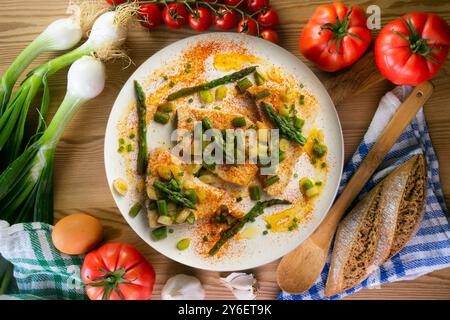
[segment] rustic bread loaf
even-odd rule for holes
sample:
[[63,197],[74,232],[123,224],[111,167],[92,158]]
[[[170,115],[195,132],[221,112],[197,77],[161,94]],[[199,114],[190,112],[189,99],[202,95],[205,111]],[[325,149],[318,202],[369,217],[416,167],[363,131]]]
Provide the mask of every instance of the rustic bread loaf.
[[426,194],[426,167],[424,155],[417,155],[406,162],[373,188],[354,208],[343,220],[338,227],[332,257],[330,269],[325,290],[326,295],[331,296],[354,286],[363,280],[378,267],[388,259],[402,249],[418,228],[422,217]]

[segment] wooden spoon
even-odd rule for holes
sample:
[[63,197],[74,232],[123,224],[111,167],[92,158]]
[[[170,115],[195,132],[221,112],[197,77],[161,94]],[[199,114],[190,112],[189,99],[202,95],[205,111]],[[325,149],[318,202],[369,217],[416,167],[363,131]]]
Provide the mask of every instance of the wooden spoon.
[[277,280],[280,287],[287,293],[298,294],[307,290],[315,283],[324,267],[334,233],[341,218],[380,164],[400,135],[431,95],[433,91],[433,86],[430,82],[426,81],[416,87],[398,109],[378,138],[378,139],[348,183],[339,197],[334,204],[321,224],[311,236],[292,252],[283,257],[277,269]]

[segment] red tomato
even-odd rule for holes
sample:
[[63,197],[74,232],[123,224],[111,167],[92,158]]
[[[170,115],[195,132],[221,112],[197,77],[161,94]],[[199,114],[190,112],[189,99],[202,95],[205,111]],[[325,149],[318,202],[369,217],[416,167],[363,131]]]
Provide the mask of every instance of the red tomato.
[[268,9],[258,14],[258,21],[261,26],[265,27],[272,28],[279,24],[279,20],[278,15],[276,11],[272,9]]
[[213,21],[213,17],[211,13],[207,8],[201,7],[197,9],[192,10],[194,12],[189,14],[189,24],[191,28],[199,32],[204,31],[210,27]]
[[223,8],[219,8],[221,9],[217,10],[217,14],[215,17],[215,26],[220,29],[224,30],[228,30],[236,27],[236,26],[238,22],[238,15],[236,11],[231,9]]
[[166,24],[170,27],[174,29],[179,29],[183,27],[186,23],[188,19],[188,12],[185,5],[180,3],[172,3],[165,6],[165,7],[163,11],[163,19],[165,23]]
[[158,5],[156,4],[145,4],[140,6],[139,10],[140,18],[140,22],[144,27],[149,28],[153,28],[161,24],[161,11]]
[[256,12],[264,8],[269,6],[270,2],[269,0],[248,0],[247,2],[247,6],[251,12]]
[[277,32],[271,29],[266,29],[261,32],[261,37],[266,40],[274,43],[278,43],[279,39]]
[[409,85],[416,85],[424,81],[432,78],[438,72],[449,53],[450,37],[450,27],[442,18],[434,14],[422,13],[411,13],[391,22],[384,27],[376,40],[374,48],[376,63],[382,75],[391,81],[396,84]]
[[86,286],[86,293],[91,300],[149,300],[153,290],[155,273],[153,268],[145,259],[133,246],[123,243],[108,243],[91,252],[86,256],[82,267],[81,274],[82,279]]
[[124,3],[128,1],[126,0],[106,0],[106,2],[112,5],[119,5]]
[[368,48],[372,39],[370,31],[366,25],[366,17],[364,11],[358,6],[346,7],[340,2],[336,2],[332,4],[319,6],[304,28],[299,41],[299,46],[300,50],[305,57],[313,62],[320,68],[326,71],[335,71],[351,65],[357,61],[364,53]]
[[249,35],[256,36],[258,32],[258,27],[256,23],[252,20],[248,18],[244,18],[239,22],[237,31],[240,33],[248,34]]

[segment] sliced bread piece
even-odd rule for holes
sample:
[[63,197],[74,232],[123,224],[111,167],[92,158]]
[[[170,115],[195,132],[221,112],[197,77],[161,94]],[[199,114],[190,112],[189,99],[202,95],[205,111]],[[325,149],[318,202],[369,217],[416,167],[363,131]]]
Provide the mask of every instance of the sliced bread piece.
[[328,277],[325,292],[328,296],[336,294],[354,286],[363,280],[383,263],[402,249],[417,230],[421,222],[426,196],[426,163],[423,155],[416,155],[391,173],[365,196],[347,216],[343,219],[338,228]]
[[403,164],[384,179],[384,185],[383,196],[389,198],[381,212],[383,222],[381,227],[380,240],[375,255],[373,269],[375,269],[402,249],[415,232],[420,223],[422,217],[425,200],[426,176],[426,167],[424,155],[416,155]]
[[382,184],[378,184],[375,188],[370,191],[341,222],[338,228],[334,245],[331,263],[325,290],[325,295],[331,296],[350,288],[362,281],[367,275],[367,270],[373,263],[380,234],[381,215],[380,212],[384,204],[382,202]]

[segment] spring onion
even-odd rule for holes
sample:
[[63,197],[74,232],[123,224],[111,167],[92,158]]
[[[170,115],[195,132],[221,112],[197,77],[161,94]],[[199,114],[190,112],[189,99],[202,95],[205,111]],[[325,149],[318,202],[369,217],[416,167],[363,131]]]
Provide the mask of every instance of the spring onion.
[[83,104],[97,96],[102,92],[105,82],[105,69],[103,63],[89,56],[81,58],[72,65],[68,72],[67,89],[64,99],[48,127],[40,137],[26,149],[24,153],[8,166],[0,176],[0,219],[5,220],[12,224],[17,222],[38,221],[53,223],[53,185],[52,181],[54,157],[57,144],[66,126]]
[[0,116],[5,110],[12,92],[13,87],[20,76],[31,63],[41,54],[45,52],[66,50],[71,48],[78,43],[81,39],[83,32],[79,22],[72,17],[60,19],[53,22],[24,49],[2,76],[0,84]]
[[44,130],[45,126],[45,121],[48,111],[50,95],[47,81],[48,77],[60,70],[70,65],[81,57],[90,55],[96,53],[99,55],[111,55],[125,41],[127,30],[124,19],[116,23],[116,16],[120,17],[121,13],[119,12],[108,12],[101,15],[94,23],[88,40],[81,46],[63,55],[49,61],[34,69],[22,83],[18,90],[7,106],[5,111],[0,118],[0,150],[5,151],[0,162],[0,164],[4,166],[10,163],[19,156],[24,146],[23,142],[25,122],[29,108],[42,85],[43,87],[43,93],[42,100],[39,112],[40,117],[37,129],[37,133],[34,137],[34,141],[37,140]]

